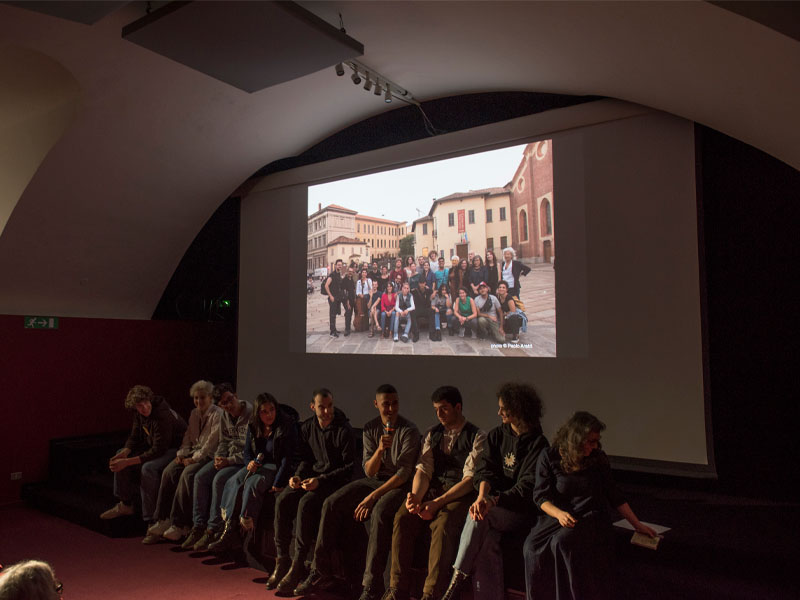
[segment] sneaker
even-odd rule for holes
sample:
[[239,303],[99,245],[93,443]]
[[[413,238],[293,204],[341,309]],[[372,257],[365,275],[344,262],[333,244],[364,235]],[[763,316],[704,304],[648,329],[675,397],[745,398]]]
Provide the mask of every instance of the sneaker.
[[318,592],[330,590],[336,585],[336,581],[332,576],[324,575],[315,569],[313,569],[308,577],[293,590],[293,594],[296,596],[302,596],[310,594],[312,592]]
[[408,343],[409,339],[407,335],[402,335],[402,337],[401,338],[404,343]]
[[171,519],[166,519],[157,521],[150,526],[147,530],[147,534],[153,534],[157,536],[162,536],[166,530],[170,528],[172,524]]
[[394,342],[398,342],[399,340],[398,336],[394,336],[393,339]]
[[331,332],[330,335],[330,337],[334,338],[338,338],[339,336],[338,332]]
[[180,540],[190,532],[189,527],[181,527],[173,525],[168,529],[164,532],[162,537],[170,541],[176,542]]
[[[382,600],[382,598],[387,598],[386,594],[392,593],[399,593],[399,591],[395,589],[391,589],[385,594],[381,591],[372,586],[369,586],[364,588],[358,600]],[[404,600],[403,596],[390,595],[388,598],[392,600]],[[408,599],[408,594],[404,597]]]
[[219,534],[207,529],[202,536],[194,545],[192,549],[197,552],[202,552],[207,551],[209,545],[217,540]]
[[458,334],[458,337],[463,338],[465,337],[465,330],[463,329],[461,329]]
[[100,514],[100,519],[107,520],[117,518],[123,516],[129,516],[134,514],[135,512],[132,506],[125,504],[121,501],[113,507]]
[[410,595],[408,591],[402,591],[395,588],[389,588],[384,594],[380,600],[410,600]]
[[155,534],[148,532],[142,540],[142,544],[147,545],[151,545],[159,543],[164,540],[160,534]]
[[192,529],[189,535],[186,539],[181,545],[181,548],[185,550],[189,550],[193,549],[195,544],[200,540],[206,531],[205,526],[199,525],[195,525]]
[[520,338],[517,336],[512,339],[512,343],[517,344],[520,342]]

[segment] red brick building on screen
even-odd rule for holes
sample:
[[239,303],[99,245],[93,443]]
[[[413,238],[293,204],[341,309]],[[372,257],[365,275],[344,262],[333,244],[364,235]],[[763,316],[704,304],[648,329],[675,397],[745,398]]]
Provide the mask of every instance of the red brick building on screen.
[[525,148],[522,159],[512,179],[507,185],[511,195],[511,222],[513,246],[519,258],[525,258],[533,262],[552,262],[555,255],[553,185],[552,140],[542,140],[528,144]]

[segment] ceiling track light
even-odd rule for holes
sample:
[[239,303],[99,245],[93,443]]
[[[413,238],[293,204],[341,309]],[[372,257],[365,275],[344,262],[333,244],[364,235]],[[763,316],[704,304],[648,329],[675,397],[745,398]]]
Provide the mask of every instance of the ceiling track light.
[[353,71],[351,77],[352,82],[357,85],[364,81],[363,89],[367,91],[373,90],[374,96],[379,96],[384,95],[384,103],[391,103],[394,98],[419,106],[419,102],[405,89],[378,73],[373,69],[356,60],[349,60],[336,65],[336,73],[340,76],[344,74],[345,67],[349,68]]

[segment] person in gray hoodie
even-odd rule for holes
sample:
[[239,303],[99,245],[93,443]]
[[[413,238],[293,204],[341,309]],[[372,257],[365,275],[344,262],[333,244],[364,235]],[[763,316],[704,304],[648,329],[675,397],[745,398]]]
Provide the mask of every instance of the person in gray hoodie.
[[155,516],[156,523],[150,528],[142,542],[146,544],[158,543],[162,537],[176,542],[188,533],[192,522],[192,498],[194,478],[198,471],[212,459],[219,441],[219,421],[222,410],[214,404],[212,399],[213,383],[201,379],[192,385],[189,392],[195,405],[189,417],[189,425],[175,459],[163,471],[156,505]]
[[[352,428],[345,413],[334,406],[332,393],[326,387],[314,390],[310,407],[314,415],[301,423],[298,448],[299,463],[287,486],[277,499],[274,521],[275,540],[277,555],[275,568],[266,585],[267,589],[277,589],[279,594],[290,593],[306,575],[306,562],[310,553],[314,548],[323,502],[334,492],[351,480],[355,458],[355,441]],[[295,543],[293,557],[288,553],[293,538]]]
[[193,528],[181,547],[198,551],[206,550],[209,544],[215,541],[221,533],[224,525],[220,512],[220,505],[225,484],[244,466],[244,447],[248,424],[253,409],[249,403],[238,398],[231,383],[222,383],[214,387],[213,396],[217,404],[223,411],[219,423],[219,440],[213,461],[209,462],[197,472],[194,479],[193,502]]

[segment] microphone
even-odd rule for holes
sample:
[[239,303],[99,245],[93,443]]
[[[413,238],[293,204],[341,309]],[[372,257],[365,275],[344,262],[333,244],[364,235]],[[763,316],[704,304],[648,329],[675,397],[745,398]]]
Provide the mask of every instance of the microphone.
[[[256,463],[257,467],[261,467],[263,464],[265,457],[264,452],[260,452],[256,457],[254,461]],[[248,471],[244,479],[245,482],[253,473]]]
[[391,422],[387,421],[384,425],[384,434],[387,435],[392,435],[395,431],[395,427],[391,426]]

